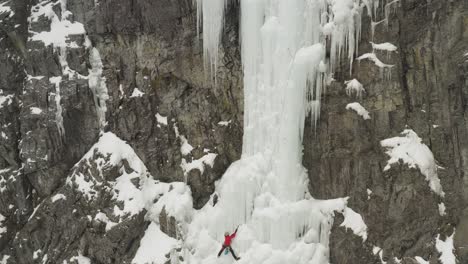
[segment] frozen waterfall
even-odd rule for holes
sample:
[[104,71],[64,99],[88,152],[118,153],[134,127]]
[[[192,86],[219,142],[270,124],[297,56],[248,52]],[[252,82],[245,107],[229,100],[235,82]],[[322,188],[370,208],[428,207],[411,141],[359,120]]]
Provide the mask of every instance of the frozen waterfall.
[[[244,80],[244,130],[242,159],[231,165],[222,178],[215,186],[219,201],[214,207],[212,201],[194,215],[193,221],[188,227],[186,243],[190,251],[188,259],[191,263],[229,263],[234,260],[226,255],[217,260],[216,254],[222,242],[224,232],[234,230],[237,225],[241,225],[233,246],[242,258],[238,263],[301,264],[315,264],[328,263],[328,238],[333,219],[333,211],[343,211],[346,206],[346,198],[321,201],[312,198],[307,189],[308,182],[307,173],[302,164],[303,138],[304,124],[307,116],[311,115],[312,122],[316,124],[320,111],[320,100],[325,81],[331,75],[336,64],[343,57],[351,62],[357,50],[360,32],[362,9],[369,1],[349,0],[240,0],[241,15],[240,19],[241,27],[240,34]],[[197,8],[203,29],[204,52],[205,64],[210,66],[211,73],[215,74],[226,6],[230,3],[219,0],[197,0]],[[325,57],[327,42],[330,48],[330,58]]]

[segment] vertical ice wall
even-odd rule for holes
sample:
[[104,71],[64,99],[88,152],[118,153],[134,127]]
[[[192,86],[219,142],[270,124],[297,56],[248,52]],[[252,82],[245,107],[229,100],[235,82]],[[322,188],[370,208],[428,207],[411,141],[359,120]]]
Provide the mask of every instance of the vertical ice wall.
[[[312,263],[317,264],[328,263],[328,239],[333,212],[343,210],[346,206],[346,199],[316,201],[308,195],[306,170],[302,165],[302,146],[304,123],[307,115],[311,114],[313,123],[317,121],[320,111],[320,99],[327,75],[332,74],[334,67],[342,57],[351,62],[357,50],[360,32],[362,8],[370,2],[363,3],[359,0],[239,0],[241,11],[240,23],[241,27],[240,34],[244,80],[244,130],[242,159],[231,165],[216,186],[216,192],[220,201],[214,206],[210,202],[196,214],[188,229],[186,242],[192,253],[187,257],[193,263],[219,263],[215,256],[225,231],[234,229],[236,225],[242,224],[234,246],[243,256],[240,263],[284,263],[293,264]],[[203,10],[203,38],[206,63],[216,68],[217,55],[223,22],[224,9],[227,1],[197,0],[198,11]],[[330,58],[325,57],[327,43],[330,47]],[[229,263],[229,258],[222,258],[221,263]]]

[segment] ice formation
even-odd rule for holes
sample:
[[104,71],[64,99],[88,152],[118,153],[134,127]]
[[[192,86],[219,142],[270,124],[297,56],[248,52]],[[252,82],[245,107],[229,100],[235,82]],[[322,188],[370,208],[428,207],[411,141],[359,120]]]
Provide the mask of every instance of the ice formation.
[[[320,201],[312,198],[308,192],[307,172],[302,165],[302,144],[305,119],[309,114],[314,125],[319,117],[322,91],[339,60],[344,57],[351,61],[357,52],[363,4],[360,0],[327,1],[319,0],[296,0],[280,1],[258,0],[240,0],[241,28],[240,33],[244,82],[244,126],[243,151],[241,159],[233,163],[216,184],[217,204],[212,200],[204,207],[193,214],[193,220],[187,227],[187,232],[183,235],[188,254],[185,258],[192,264],[229,263],[233,260],[228,257],[215,258],[224,232],[234,230],[237,225],[241,225],[234,246],[243,258],[238,263],[284,263],[293,264],[312,263],[317,264],[328,263],[328,238],[333,219],[334,211],[346,211],[346,198]],[[228,3],[224,1],[197,0],[198,11],[202,10],[204,50],[208,65],[216,67],[219,41],[223,23],[224,9]],[[349,210],[346,224],[365,240],[364,222]],[[330,60],[326,56],[326,43],[330,43]]]
[[63,124],[62,108],[61,103],[60,84],[62,80],[62,79],[61,75],[57,77],[50,77],[49,82],[55,86],[55,92],[54,96],[56,108],[55,116],[56,123],[60,136],[64,137],[65,131]]
[[103,75],[103,66],[101,58],[99,52],[96,48],[91,48],[90,52],[89,59],[91,66],[89,70],[88,82],[89,86],[93,93],[94,97],[97,114],[99,124],[101,128],[105,126],[106,122],[106,116],[105,116],[107,109],[106,102],[109,98],[106,83],[106,79]]
[[418,168],[425,177],[432,191],[442,197],[444,197],[444,193],[437,172],[437,166],[433,154],[429,148],[423,143],[421,138],[411,129],[406,129],[400,134],[403,136],[386,139],[381,141],[381,146],[387,149],[386,154],[390,157],[384,170],[389,170],[392,164],[397,163],[401,160],[411,168]]

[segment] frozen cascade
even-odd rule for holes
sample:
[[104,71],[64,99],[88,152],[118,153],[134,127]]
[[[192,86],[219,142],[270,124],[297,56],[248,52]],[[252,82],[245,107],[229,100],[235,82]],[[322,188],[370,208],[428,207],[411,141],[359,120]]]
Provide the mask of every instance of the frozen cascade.
[[226,2],[222,0],[196,0],[197,6],[197,32],[199,32],[200,24],[203,26],[203,41],[204,61],[205,73],[209,69],[211,80],[214,75],[216,81],[216,73],[218,57],[219,46],[221,39],[224,22],[224,15]]
[[88,82],[89,86],[93,93],[99,125],[101,129],[105,126],[106,120],[106,116],[105,116],[107,109],[106,102],[109,98],[106,83],[106,78],[102,76],[103,70],[103,66],[101,58],[99,52],[96,48],[91,48],[90,51],[89,59],[91,66],[89,70]]
[[[346,207],[346,198],[322,201],[313,199],[308,192],[308,181],[306,169],[302,165],[303,135],[305,118],[310,114],[315,124],[319,116],[321,94],[326,82],[340,58],[347,58],[351,63],[357,51],[360,34],[362,10],[366,6],[374,8],[375,2],[355,0],[240,0],[241,26],[240,34],[244,77],[244,130],[242,158],[231,165],[216,186],[218,201],[214,206],[212,200],[195,214],[184,236],[185,245],[190,253],[186,257],[190,263],[231,263],[232,257],[216,257],[225,231],[233,231],[237,225],[241,225],[233,246],[242,258],[238,263],[262,263],[315,264],[328,263],[328,239],[335,211],[343,211]],[[215,73],[219,42],[224,21],[224,9],[228,1],[197,0],[198,17],[202,20],[205,64],[210,66],[211,73]],[[326,58],[325,47],[328,41],[331,48],[330,59]]]

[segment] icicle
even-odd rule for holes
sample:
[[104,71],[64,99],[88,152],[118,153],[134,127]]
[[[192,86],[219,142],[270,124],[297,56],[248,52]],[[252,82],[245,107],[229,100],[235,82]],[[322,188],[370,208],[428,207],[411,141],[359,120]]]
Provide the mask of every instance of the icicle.
[[219,57],[219,49],[222,35],[222,31],[224,24],[224,17],[227,0],[196,0],[197,8],[197,32],[199,32],[200,22],[201,22],[203,30],[203,56],[205,72],[210,71],[210,81],[214,79],[216,85],[216,74]]

